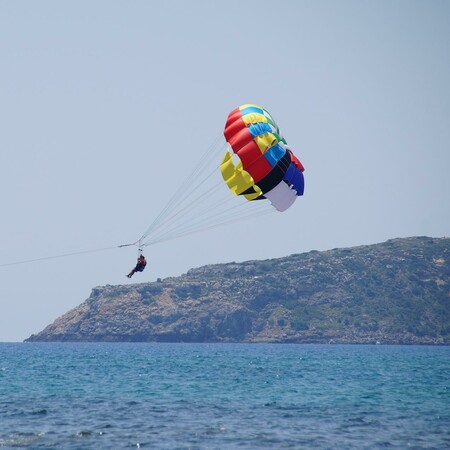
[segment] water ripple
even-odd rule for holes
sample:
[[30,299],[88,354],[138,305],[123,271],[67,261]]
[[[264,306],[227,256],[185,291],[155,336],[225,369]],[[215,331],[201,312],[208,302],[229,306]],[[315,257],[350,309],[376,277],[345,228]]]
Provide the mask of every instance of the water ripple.
[[0,380],[0,447],[56,448],[60,449],[105,448],[211,449],[238,448],[246,449],[313,448],[317,449],[450,448],[450,349],[446,347],[356,346],[149,344],[0,344],[0,360],[4,368]]

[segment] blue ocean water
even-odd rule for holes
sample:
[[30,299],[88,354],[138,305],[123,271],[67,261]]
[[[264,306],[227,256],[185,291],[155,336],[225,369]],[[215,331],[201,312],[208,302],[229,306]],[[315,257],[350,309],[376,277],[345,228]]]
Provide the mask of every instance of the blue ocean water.
[[104,344],[21,343],[17,344],[0,344],[0,448],[63,449],[110,449],[133,448],[175,449],[304,449],[450,448],[450,347],[394,346],[286,345],[252,344]]

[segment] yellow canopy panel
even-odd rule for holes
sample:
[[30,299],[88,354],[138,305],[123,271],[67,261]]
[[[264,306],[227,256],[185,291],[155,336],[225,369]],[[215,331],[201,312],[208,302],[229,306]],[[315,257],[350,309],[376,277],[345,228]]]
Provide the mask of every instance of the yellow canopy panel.
[[279,142],[278,141],[277,137],[273,134],[269,132],[266,133],[258,136],[254,136],[254,140],[258,146],[258,147],[262,153],[263,153],[269,148],[277,144]]
[[[232,154],[228,151],[227,151],[220,166],[220,170],[223,178],[231,191],[236,195],[244,195],[247,200],[253,200],[263,194],[259,187],[255,184],[253,179],[249,173],[243,169],[242,164],[240,161],[235,165],[232,160]],[[252,193],[244,194],[243,193],[248,190],[254,191]]]
[[267,123],[268,121],[267,117],[260,113],[254,112],[250,113],[249,113],[242,117],[242,119],[247,127],[251,124],[262,122],[263,123]]

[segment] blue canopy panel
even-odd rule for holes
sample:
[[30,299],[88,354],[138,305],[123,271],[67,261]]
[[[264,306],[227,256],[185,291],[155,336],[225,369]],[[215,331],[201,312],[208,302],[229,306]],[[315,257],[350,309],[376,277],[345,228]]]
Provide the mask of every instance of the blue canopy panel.
[[254,123],[248,126],[247,128],[251,134],[253,138],[256,136],[262,135],[269,132],[273,132],[273,128],[267,123],[259,122],[258,123]]
[[252,105],[248,104],[250,105],[245,105],[244,108],[241,109],[241,112],[242,116],[252,113],[264,114],[264,110],[256,105]]
[[284,175],[283,180],[293,187],[296,191],[298,196],[303,195],[304,191],[304,177],[302,171],[298,168],[292,163],[291,163],[288,168]]
[[286,151],[284,148],[277,144],[267,150],[264,154],[264,156],[269,163],[272,167],[275,167],[278,162],[286,153]]

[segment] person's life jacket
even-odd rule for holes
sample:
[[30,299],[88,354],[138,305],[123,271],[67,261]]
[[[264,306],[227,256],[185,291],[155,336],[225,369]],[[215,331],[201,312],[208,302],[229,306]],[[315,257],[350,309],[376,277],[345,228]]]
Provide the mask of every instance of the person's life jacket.
[[147,263],[147,262],[144,257],[144,259],[143,260],[139,259],[137,264],[136,266],[136,270],[141,271],[143,271]]

